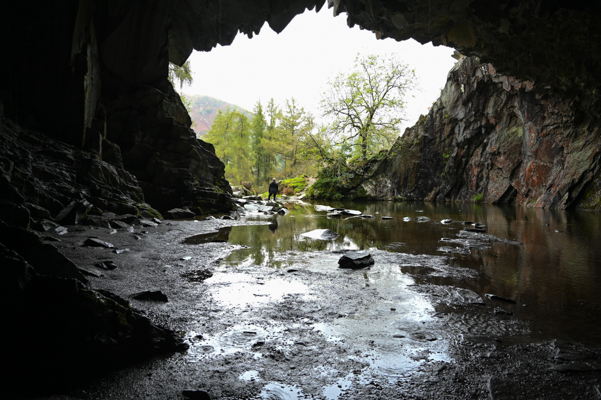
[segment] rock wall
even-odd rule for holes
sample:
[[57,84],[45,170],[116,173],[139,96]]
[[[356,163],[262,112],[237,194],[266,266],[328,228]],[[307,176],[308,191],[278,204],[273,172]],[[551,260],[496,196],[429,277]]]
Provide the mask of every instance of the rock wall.
[[378,178],[364,186],[374,197],[386,199],[401,198],[409,200],[446,201],[484,201],[488,203],[514,202],[519,205],[563,209],[580,205],[591,208],[596,195],[594,183],[600,168],[599,161],[601,146],[598,115],[578,113],[572,102],[549,92],[537,91],[531,82],[524,82],[497,73],[492,64],[482,64],[475,58],[462,58],[449,73],[447,83],[427,116],[422,116],[415,126],[406,130],[389,151],[389,160],[377,166]]

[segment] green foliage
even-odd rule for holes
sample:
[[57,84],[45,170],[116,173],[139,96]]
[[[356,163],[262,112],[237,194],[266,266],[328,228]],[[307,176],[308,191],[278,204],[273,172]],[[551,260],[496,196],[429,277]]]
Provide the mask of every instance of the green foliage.
[[483,193],[481,192],[472,197],[472,201],[476,203],[478,203],[482,202],[483,198]]
[[297,104],[294,99],[288,100],[283,110],[271,99],[265,108],[257,101],[250,120],[238,110],[229,109],[218,113],[209,132],[202,138],[214,145],[218,156],[226,166],[226,178],[235,184],[252,181],[254,190],[259,193],[265,190],[273,177],[280,179],[307,174],[316,175],[318,170],[312,142],[310,138],[314,128],[313,117]]
[[190,62],[186,61],[182,66],[178,66],[177,64],[169,63],[169,67],[168,78],[174,87],[175,86],[179,85],[180,91],[185,85],[189,85],[192,83],[193,79],[191,72]]
[[229,109],[225,112],[219,111],[210,130],[204,138],[208,142],[212,143],[215,147],[216,154],[225,166],[225,175],[227,180],[237,185],[247,182],[251,180],[250,133],[251,125],[249,119],[243,114],[235,110]]
[[280,188],[289,188],[293,190],[294,194],[298,193],[304,190],[307,186],[307,182],[305,178],[305,176],[299,176],[294,178],[283,180],[280,184]]
[[403,202],[404,200],[405,199],[401,196],[394,196],[393,199],[394,202]]
[[415,72],[406,65],[393,57],[381,59],[374,55],[363,57],[357,55],[354,70],[349,74],[340,73],[331,83],[329,91],[324,94],[321,103],[322,114],[332,120],[327,129],[332,137],[337,139],[337,143],[345,143],[350,145],[351,156],[358,160],[365,162],[368,158],[382,149],[390,147],[398,135],[398,130],[402,121],[405,104],[405,95],[416,86]]

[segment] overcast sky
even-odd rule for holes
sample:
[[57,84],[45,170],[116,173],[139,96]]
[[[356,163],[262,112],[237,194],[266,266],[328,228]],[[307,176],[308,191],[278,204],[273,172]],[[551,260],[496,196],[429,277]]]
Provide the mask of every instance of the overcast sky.
[[453,49],[441,46],[435,47],[430,44],[422,45],[414,41],[397,42],[391,39],[377,40],[374,33],[355,27],[351,29],[347,26],[345,13],[334,18],[332,10],[324,6],[318,14],[313,9],[295,17],[279,36],[265,23],[259,34],[250,39],[239,33],[231,46],[219,46],[208,52],[194,52],[190,58],[194,81],[192,85],[181,90],[185,94],[210,96],[242,107],[251,112],[259,99],[264,106],[272,97],[279,106],[285,105],[285,100],[294,97],[297,103],[319,118],[319,101],[323,92],[327,90],[327,82],[340,72],[349,71],[353,66],[357,53],[385,55],[394,54],[415,70],[421,92],[414,92],[415,98],[409,98],[405,128],[413,125],[421,114],[426,114],[430,106],[438,97],[446,81],[447,74],[456,61],[451,56]]

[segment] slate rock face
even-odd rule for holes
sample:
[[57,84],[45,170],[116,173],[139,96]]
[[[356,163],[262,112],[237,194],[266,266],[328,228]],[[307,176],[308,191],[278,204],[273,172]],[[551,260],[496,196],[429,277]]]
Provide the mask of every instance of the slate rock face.
[[373,265],[375,262],[373,258],[369,252],[365,251],[349,251],[339,259],[338,263],[340,268],[354,269],[358,269],[367,267]]
[[599,130],[590,128],[595,116],[584,117],[579,121],[569,103],[555,95],[535,93],[532,83],[501,75],[489,64],[482,64],[475,58],[464,58],[451,70],[441,96],[431,108],[429,113],[397,140],[389,152],[390,158],[374,168],[381,173],[365,185],[373,197],[389,199],[399,196],[409,200],[446,201],[471,201],[480,194],[485,203],[515,203],[520,205],[563,209],[576,206],[584,199],[590,199],[587,207],[600,206],[598,193],[593,186],[599,180],[601,141]]

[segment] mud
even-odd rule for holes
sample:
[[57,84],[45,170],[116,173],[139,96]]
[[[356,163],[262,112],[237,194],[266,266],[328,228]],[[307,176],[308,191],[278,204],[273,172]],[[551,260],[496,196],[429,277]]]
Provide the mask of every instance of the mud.
[[[186,352],[167,355],[75,385],[70,397],[84,399],[184,399],[184,391],[205,390],[215,399],[584,399],[600,398],[599,348],[558,341],[532,341],[528,322],[512,315],[512,305],[481,296],[461,286],[478,272],[450,265],[446,256],[403,254],[403,243],[391,243],[397,252],[369,249],[376,263],[372,267],[359,270],[338,269],[339,250],[284,251],[274,255],[270,265],[258,265],[249,261],[235,263],[223,261],[228,255],[244,247],[226,242],[228,227],[252,222],[213,220],[203,221],[169,221],[154,227],[137,228],[132,232],[74,226],[54,244],[86,271],[93,287],[120,295],[156,323],[179,332],[190,346]],[[135,300],[131,296],[137,292],[161,290],[168,302]],[[488,236],[478,244],[478,235],[469,235],[469,244],[453,242],[461,247],[488,246],[493,239]],[[83,246],[90,236],[112,244],[113,248]],[[107,271],[94,265],[111,262],[117,267]]]

